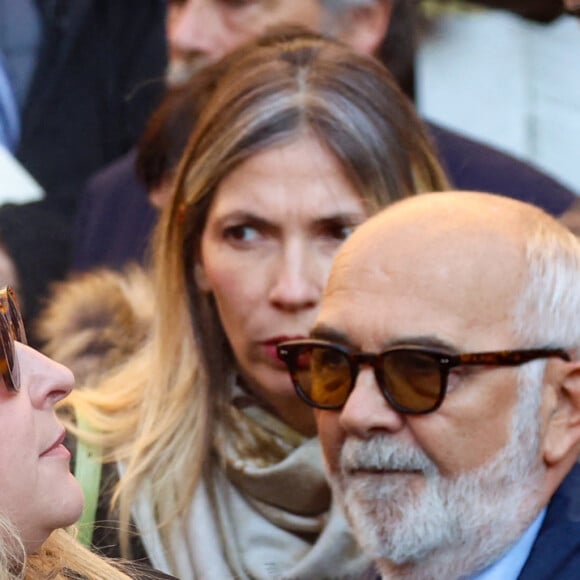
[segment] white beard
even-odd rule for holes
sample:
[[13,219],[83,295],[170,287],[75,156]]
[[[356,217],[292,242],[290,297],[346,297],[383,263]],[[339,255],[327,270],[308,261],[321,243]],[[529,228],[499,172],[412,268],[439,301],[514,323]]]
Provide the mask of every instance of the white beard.
[[[422,578],[456,578],[478,571],[494,561],[511,546],[532,522],[541,509],[540,488],[544,469],[539,459],[539,430],[537,416],[538,403],[529,400],[517,411],[510,439],[491,461],[478,468],[451,479],[441,476],[436,466],[422,450],[410,447],[389,435],[378,435],[369,440],[347,438],[341,452],[339,473],[330,475],[332,487],[344,510],[363,549],[377,564],[386,577],[392,577],[395,568],[399,577]],[[356,469],[401,471],[397,474],[351,473]]]

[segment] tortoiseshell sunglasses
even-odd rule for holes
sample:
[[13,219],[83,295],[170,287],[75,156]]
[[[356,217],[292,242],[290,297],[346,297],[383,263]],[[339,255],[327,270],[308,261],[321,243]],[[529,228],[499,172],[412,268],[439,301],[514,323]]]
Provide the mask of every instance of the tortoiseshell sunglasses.
[[355,385],[361,364],[372,367],[382,394],[396,411],[408,414],[425,414],[435,411],[442,403],[446,395],[450,371],[455,367],[470,366],[518,366],[536,359],[554,357],[569,361],[571,357],[562,349],[536,349],[458,354],[454,355],[442,351],[414,346],[396,346],[377,354],[353,352],[344,346],[323,340],[308,339],[282,342],[277,348],[279,358],[286,363],[298,395],[309,405],[318,409],[339,410],[344,406]]
[[20,389],[20,378],[19,367],[15,351],[15,340],[27,345],[27,339],[17,299],[14,290],[9,287],[2,287],[0,293],[0,373],[8,390],[12,392],[18,392]]

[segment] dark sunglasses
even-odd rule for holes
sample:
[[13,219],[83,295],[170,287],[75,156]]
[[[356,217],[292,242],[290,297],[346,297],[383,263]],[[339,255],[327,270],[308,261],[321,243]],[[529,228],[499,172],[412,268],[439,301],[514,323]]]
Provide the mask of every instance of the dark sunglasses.
[[360,365],[373,367],[376,380],[384,397],[396,411],[408,414],[423,414],[433,412],[442,404],[447,390],[449,373],[453,368],[467,365],[496,366],[519,366],[535,359],[557,357],[569,362],[570,356],[563,349],[538,349],[489,352],[451,355],[442,351],[412,346],[396,346],[378,354],[353,352],[344,346],[321,340],[290,340],[277,346],[278,357],[287,365],[297,393],[307,404],[318,409],[339,410],[344,406],[355,385]]
[[17,299],[13,290],[9,287],[3,287],[0,292],[0,373],[8,390],[12,392],[18,392],[20,389],[20,384],[19,367],[16,355],[14,342],[18,341],[27,345],[27,339]]

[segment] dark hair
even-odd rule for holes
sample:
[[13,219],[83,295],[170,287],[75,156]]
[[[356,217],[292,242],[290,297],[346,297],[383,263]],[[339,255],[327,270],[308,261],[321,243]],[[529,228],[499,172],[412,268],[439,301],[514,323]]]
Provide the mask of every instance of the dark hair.
[[213,92],[219,76],[219,65],[201,70],[185,84],[169,88],[164,97],[151,116],[137,146],[136,173],[149,192],[163,185],[174,176],[180,159],[193,132],[200,112]]
[[392,4],[392,12],[388,32],[379,48],[377,56],[393,75],[406,94],[413,99],[415,95],[415,56],[422,29],[422,20],[419,13],[419,0],[389,0]]

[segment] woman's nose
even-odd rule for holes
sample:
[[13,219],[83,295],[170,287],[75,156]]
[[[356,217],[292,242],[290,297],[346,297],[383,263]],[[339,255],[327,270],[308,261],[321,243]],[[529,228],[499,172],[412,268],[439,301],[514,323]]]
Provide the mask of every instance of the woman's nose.
[[307,247],[294,247],[284,252],[273,266],[274,271],[270,296],[270,300],[277,308],[292,311],[316,307],[319,303],[327,274],[321,264]]
[[37,408],[53,407],[56,403],[69,395],[75,385],[74,376],[71,370],[47,357],[35,350],[23,344],[16,343],[16,349],[20,375],[21,391],[27,390],[33,405]]

